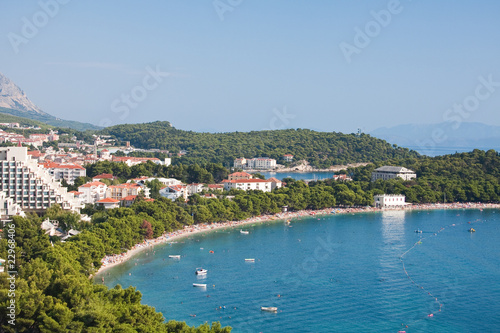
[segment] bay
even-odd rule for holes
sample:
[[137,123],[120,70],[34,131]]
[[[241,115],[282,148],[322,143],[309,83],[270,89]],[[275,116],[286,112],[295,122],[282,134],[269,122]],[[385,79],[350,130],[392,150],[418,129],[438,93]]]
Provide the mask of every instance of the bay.
[[[500,237],[498,209],[467,210],[391,211],[293,219],[290,225],[280,222],[268,222],[244,227],[250,234],[240,234],[240,228],[230,228],[187,238],[174,244],[157,246],[153,251],[142,253],[123,264],[105,271],[96,277],[96,284],[104,276],[106,286],[135,286],[143,295],[143,303],[153,306],[167,318],[184,321],[191,325],[220,321],[223,326],[233,326],[233,332],[397,332],[454,332],[497,331],[500,326],[500,284]],[[206,278],[200,279],[194,273],[198,266],[209,270]],[[277,314],[261,312],[260,306],[275,306],[279,309]],[[207,288],[194,288],[193,283],[207,284]],[[167,258],[172,254],[181,254],[181,260]],[[255,262],[245,262],[244,258],[255,258]],[[476,233],[467,232],[472,226]]]

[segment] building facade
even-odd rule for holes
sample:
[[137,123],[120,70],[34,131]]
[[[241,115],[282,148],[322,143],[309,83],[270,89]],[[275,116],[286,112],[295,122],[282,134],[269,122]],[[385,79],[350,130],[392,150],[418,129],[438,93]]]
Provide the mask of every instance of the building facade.
[[415,172],[409,169],[403,167],[395,166],[383,166],[376,169],[372,172],[371,180],[376,181],[377,179],[381,179],[385,180],[397,178],[398,177],[404,180],[409,180],[414,179],[417,177]]
[[82,199],[83,203],[93,204],[100,200],[104,199],[106,196],[107,188],[107,184],[97,181],[84,184],[78,187],[78,192],[81,192],[80,198]]
[[240,169],[272,169],[276,168],[276,161],[277,160],[266,157],[258,157],[260,158],[255,158],[249,159],[241,158],[235,159],[233,164],[235,168]]
[[224,185],[224,190],[228,191],[234,188],[247,191],[250,190],[260,190],[264,192],[271,192],[273,184],[270,180],[254,179],[248,179],[246,180],[225,180],[222,182]]
[[406,204],[404,195],[388,194],[384,194],[380,195],[375,195],[374,198],[374,204],[376,208],[400,208],[405,206]]
[[0,189],[5,193],[7,198],[12,198],[14,203],[18,204],[24,211],[41,211],[55,204],[59,204],[64,210],[78,210],[82,207],[78,200],[76,200],[72,194],[68,193],[66,188],[62,187],[61,183],[55,180],[53,176],[28,155],[26,147],[0,147]]
[[53,176],[55,180],[65,180],[69,184],[74,184],[74,181],[79,177],[86,177],[86,169],[80,165],[72,164],[62,164],[51,162],[47,162],[47,163],[40,164],[49,171],[49,174]]

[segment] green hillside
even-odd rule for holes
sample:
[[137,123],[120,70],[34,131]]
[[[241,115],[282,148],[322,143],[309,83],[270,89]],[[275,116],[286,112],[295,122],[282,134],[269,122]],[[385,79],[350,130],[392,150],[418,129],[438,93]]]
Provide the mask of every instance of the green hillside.
[[266,156],[280,160],[284,154],[293,154],[296,160],[306,160],[314,166],[323,168],[331,165],[364,162],[384,161],[390,159],[418,157],[419,153],[403,148],[393,146],[385,141],[366,134],[357,135],[332,132],[318,132],[306,129],[292,129],[268,131],[237,132],[221,133],[201,133],[176,129],[168,122],[155,122],[143,124],[119,125],[106,128],[98,133],[114,136],[121,141],[130,141],[133,146],[139,148],[152,148],[169,150],[173,154],[185,149],[188,153],[178,160],[183,163],[203,163],[208,162],[229,164],[233,162],[234,158],[243,157],[249,158]]
[[83,123],[75,121],[63,120],[47,114],[41,114],[34,112],[28,112],[20,111],[12,109],[0,107],[0,113],[28,119],[37,121],[56,127],[66,128],[70,128],[81,131],[90,130],[97,130],[102,128],[88,123]]
[[53,128],[53,126],[51,126],[45,123],[38,121],[22,117],[14,116],[10,114],[5,113],[1,113],[3,108],[0,108],[0,123],[19,123],[20,125],[33,126],[38,126],[42,128],[43,129],[49,128]]

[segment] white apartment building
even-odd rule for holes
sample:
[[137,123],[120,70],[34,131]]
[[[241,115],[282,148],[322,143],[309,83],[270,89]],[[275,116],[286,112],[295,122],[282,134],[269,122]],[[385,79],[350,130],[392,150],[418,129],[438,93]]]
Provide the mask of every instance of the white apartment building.
[[0,189],[24,210],[35,211],[41,211],[57,203],[64,209],[71,210],[78,210],[82,207],[72,194],[68,193],[66,188],[62,187],[61,183],[57,181],[51,176],[47,170],[39,166],[37,162],[28,155],[26,147],[0,147]]
[[272,169],[276,168],[276,161],[277,160],[266,157],[261,157],[257,158],[247,159],[243,158],[235,159],[233,164],[235,168],[248,169]]
[[83,203],[95,204],[96,202],[105,198],[107,190],[107,184],[97,181],[93,181],[95,182],[90,182],[82,185],[78,188],[78,192],[81,192],[80,198],[82,199]]
[[383,166],[373,170],[371,180],[376,181],[377,179],[381,179],[385,180],[392,179],[399,177],[405,180],[409,180],[413,179],[417,177],[415,172],[409,169],[403,167],[395,166]]
[[390,194],[385,194],[381,195],[375,195],[374,198],[374,204],[376,208],[395,208],[404,207],[406,204],[404,195]]
[[48,170],[51,175],[56,179],[54,180],[60,180],[64,179],[68,184],[74,184],[74,181],[79,177],[86,177],[86,169],[80,165],[74,164],[62,164],[51,162],[47,162],[40,165]]
[[133,195],[138,195],[142,190],[144,193],[144,197],[149,198],[150,192],[149,188],[138,184],[124,183],[125,184],[113,185],[109,186],[106,191],[106,198],[111,198],[116,200],[120,200],[123,198]]
[[187,185],[170,185],[172,186],[167,186],[163,188],[159,191],[159,194],[163,197],[164,197],[173,201],[175,201],[178,197],[183,197],[186,201],[188,197]]
[[0,191],[0,218],[4,219],[8,218],[12,216],[25,216],[25,214],[20,206],[14,202],[12,198],[7,197],[6,193],[2,191]]
[[260,190],[264,192],[271,192],[273,184],[272,181],[259,179],[248,179],[244,180],[223,180],[224,188],[227,192],[233,188],[247,191],[250,190]]

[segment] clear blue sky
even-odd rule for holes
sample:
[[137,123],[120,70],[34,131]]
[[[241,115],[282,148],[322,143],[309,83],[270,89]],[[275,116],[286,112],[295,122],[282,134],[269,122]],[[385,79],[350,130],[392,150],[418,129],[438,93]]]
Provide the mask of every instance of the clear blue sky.
[[[45,13],[40,3],[52,3],[57,0],[26,1],[0,0],[0,71],[25,90],[30,99],[47,112],[58,117],[97,124],[133,123],[168,120],[177,128],[201,131],[244,131],[271,128],[308,128],[325,131],[355,132],[358,127],[368,132],[379,127],[410,123],[437,123],[456,115],[465,120],[500,125],[500,85],[489,92],[483,86],[479,105],[473,105],[479,75],[500,83],[500,1],[405,0],[395,1],[284,1],[243,0],[197,1],[166,0],[138,1],[70,1],[52,10],[52,17]],[[468,97],[473,111],[461,115],[445,112],[456,103],[463,103]],[[370,11],[390,13],[390,22],[377,23]],[[148,68],[158,68],[169,76],[161,76],[157,82],[148,76]],[[356,40],[356,28],[369,32],[369,45]],[[348,44],[358,49],[347,58],[340,46]],[[39,27],[37,32],[29,31],[23,18]],[[126,104],[121,98],[134,92],[135,96]],[[219,4],[219,14],[213,3]]]

